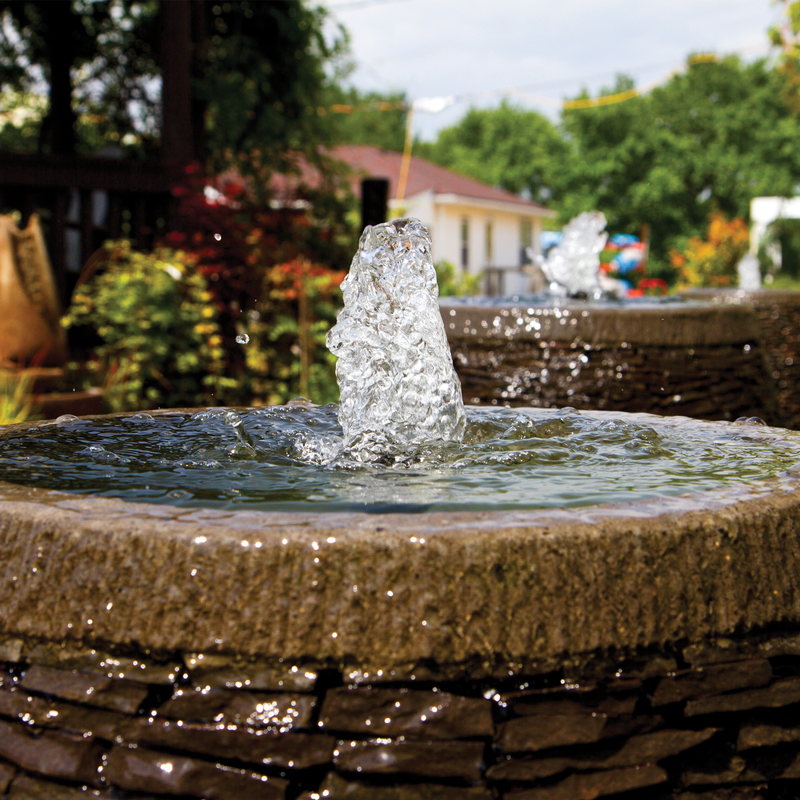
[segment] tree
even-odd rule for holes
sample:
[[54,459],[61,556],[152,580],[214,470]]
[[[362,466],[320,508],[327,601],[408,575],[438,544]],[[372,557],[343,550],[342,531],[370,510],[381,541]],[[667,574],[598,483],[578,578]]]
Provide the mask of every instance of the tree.
[[277,167],[287,167],[287,155],[298,152],[312,158],[321,144],[329,144],[332,139],[330,126],[318,108],[324,105],[330,81],[326,72],[346,51],[346,38],[343,34],[329,43],[323,31],[325,16],[323,8],[309,8],[300,0],[267,0],[260,2],[239,1],[218,4],[204,3],[207,40],[206,66],[193,88],[207,105],[206,118],[209,151],[214,168],[221,168],[237,153],[255,153],[258,162]]
[[735,56],[718,60],[690,59],[688,69],[648,95],[612,105],[564,111],[562,128],[575,153],[563,168],[556,194],[562,218],[593,207],[605,213],[613,230],[636,232],[644,222],[652,226],[652,253],[663,259],[671,248],[681,248],[689,237],[702,235],[711,212],[720,211],[729,217],[748,217],[750,199],[760,195],[792,195],[800,177],[800,121],[786,103],[787,77],[779,70],[769,69],[763,60],[744,66]]
[[[39,151],[57,153],[92,152],[106,143],[118,143],[145,151],[156,147],[160,138],[160,95],[158,88],[163,53],[159,24],[160,0],[64,0],[50,1],[0,0],[0,92],[48,89],[49,109],[40,130]],[[219,3],[197,0],[191,2],[194,66],[192,92],[207,138],[209,162],[215,171],[227,166],[241,153],[254,154],[256,165],[285,166],[287,153],[300,152],[312,157],[319,145],[333,141],[330,123],[319,112],[332,80],[328,75],[348,46],[344,32],[329,41],[324,34],[325,14],[323,8],[310,8],[301,0],[231,0]]]
[[155,61],[157,1],[151,0],[60,0],[56,2],[26,2],[22,0],[0,0],[0,92],[7,96],[41,91],[42,85],[47,84],[48,108],[38,130],[37,150],[42,153],[65,154],[92,151],[107,143],[142,144],[141,140],[157,136],[156,96],[151,87],[158,73]]
[[432,144],[417,146],[418,153],[453,170],[514,193],[527,190],[534,200],[544,201],[552,196],[568,146],[551,122],[536,112],[515,108],[504,101],[498,109],[470,109],[460,123],[441,131],[436,142]]
[[363,93],[354,88],[344,89],[335,84],[330,87],[327,95],[326,110],[332,130],[333,142],[341,144],[368,144],[388,150],[400,151],[404,149],[407,108],[407,101],[404,93],[398,92],[383,94],[375,92]]

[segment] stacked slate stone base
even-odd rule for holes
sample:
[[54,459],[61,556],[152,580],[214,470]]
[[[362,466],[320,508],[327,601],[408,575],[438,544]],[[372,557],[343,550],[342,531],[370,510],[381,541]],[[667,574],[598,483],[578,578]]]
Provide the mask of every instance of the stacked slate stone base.
[[524,307],[476,305],[441,306],[454,364],[461,383],[465,403],[476,405],[522,406],[545,408],[563,407],[686,416],[709,420],[733,420],[756,415],[772,425],[780,425],[785,415],[779,410],[756,316],[749,307],[727,304],[597,305],[566,301],[562,307]]
[[761,327],[761,337],[771,377],[775,385],[780,414],[779,425],[793,429],[800,429],[800,292],[795,291],[767,290],[747,292],[740,290],[701,289],[684,292],[684,296],[693,299],[709,300],[722,304],[746,306],[753,309]]
[[610,410],[686,416],[712,420],[757,416],[777,425],[779,420],[764,366],[763,353],[758,343],[674,348],[625,344],[605,346],[579,342],[500,342],[486,340],[478,342],[456,342],[452,348],[454,361],[466,403],[476,405],[528,406],[543,408],[570,406],[580,409]]
[[423,664],[404,674],[376,674],[299,665],[255,663],[199,654],[168,657],[120,655],[10,639],[0,645],[4,665],[0,674],[0,796],[16,799],[149,798],[173,796],[214,800],[347,799],[352,800],[571,800],[600,797],[696,800],[785,800],[800,797],[800,633],[775,629],[754,635],[640,653],[634,658],[592,657],[556,672],[510,677]]

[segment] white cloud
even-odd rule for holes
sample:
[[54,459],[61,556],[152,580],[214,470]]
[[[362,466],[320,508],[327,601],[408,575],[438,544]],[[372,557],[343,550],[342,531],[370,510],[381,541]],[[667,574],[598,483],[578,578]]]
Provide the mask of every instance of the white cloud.
[[[351,82],[362,89],[404,90],[410,99],[492,91],[514,86],[531,88],[533,93],[558,98],[575,95],[584,85],[592,91],[612,84],[616,73],[631,74],[641,86],[682,63],[691,52],[725,53],[749,49],[743,56],[767,45],[766,31],[778,19],[779,9],[769,0],[527,0],[403,0],[354,3],[341,0],[323,0],[335,18],[351,32],[353,53],[357,66]],[[426,138],[434,138],[437,130],[458,120],[469,106],[462,102],[437,115],[417,114],[415,122],[416,132]],[[474,105],[496,105],[499,96],[474,99]]]

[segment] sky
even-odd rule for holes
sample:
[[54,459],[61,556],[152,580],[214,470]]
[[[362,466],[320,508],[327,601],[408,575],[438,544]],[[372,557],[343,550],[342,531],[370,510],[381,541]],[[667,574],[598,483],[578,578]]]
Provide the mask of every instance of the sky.
[[559,99],[576,96],[584,87],[593,93],[614,84],[616,73],[629,74],[641,88],[683,65],[689,53],[738,53],[747,60],[768,54],[767,29],[780,20],[781,7],[768,0],[320,0],[330,13],[331,24],[340,23],[350,32],[352,56],[356,67],[348,81],[361,90],[404,91],[409,99],[456,96],[460,100],[439,113],[414,113],[414,134],[431,141],[441,128],[457,123],[470,106],[497,106],[504,88],[525,89],[527,97],[517,92],[508,98],[517,105],[538,110],[555,119]]

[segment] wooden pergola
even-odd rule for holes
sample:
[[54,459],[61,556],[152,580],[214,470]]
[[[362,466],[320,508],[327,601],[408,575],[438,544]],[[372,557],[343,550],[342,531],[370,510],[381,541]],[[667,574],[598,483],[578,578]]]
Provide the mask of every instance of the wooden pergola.
[[32,212],[40,213],[45,227],[48,248],[63,307],[67,305],[78,274],[67,272],[67,250],[70,238],[79,240],[79,263],[83,264],[105,239],[126,235],[140,246],[147,246],[160,228],[169,226],[174,207],[173,188],[184,173],[186,166],[201,156],[202,111],[199,117],[191,99],[192,55],[203,35],[202,0],[168,0],[160,5],[160,34],[162,42],[162,135],[159,159],[148,162],[61,154],[40,156],[0,153],[0,208],[15,208],[21,211],[24,223]]

